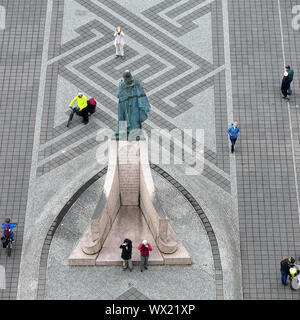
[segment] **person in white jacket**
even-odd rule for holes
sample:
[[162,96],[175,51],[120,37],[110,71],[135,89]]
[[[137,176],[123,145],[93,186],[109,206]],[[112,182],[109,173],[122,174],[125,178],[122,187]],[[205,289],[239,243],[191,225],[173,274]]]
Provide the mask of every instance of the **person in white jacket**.
[[114,44],[116,48],[116,57],[117,59],[120,55],[122,58],[123,59],[125,59],[124,52],[124,43],[125,45],[124,38],[124,34],[120,26],[119,25],[116,29],[116,32],[114,33],[115,41],[114,39]]

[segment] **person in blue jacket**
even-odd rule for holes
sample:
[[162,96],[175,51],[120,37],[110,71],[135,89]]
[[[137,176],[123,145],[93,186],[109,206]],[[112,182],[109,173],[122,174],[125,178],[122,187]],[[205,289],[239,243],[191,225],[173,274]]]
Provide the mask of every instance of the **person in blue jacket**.
[[9,225],[10,227],[11,232],[10,235],[11,240],[14,241],[14,235],[12,229],[17,227],[17,224],[14,224],[10,223],[10,219],[8,218],[4,221],[6,222],[2,224],[1,228],[4,229],[6,225]]
[[233,123],[232,123],[227,131],[228,134],[231,142],[231,152],[234,153],[234,150],[235,144],[240,132],[240,127],[239,129],[238,122],[236,121]]

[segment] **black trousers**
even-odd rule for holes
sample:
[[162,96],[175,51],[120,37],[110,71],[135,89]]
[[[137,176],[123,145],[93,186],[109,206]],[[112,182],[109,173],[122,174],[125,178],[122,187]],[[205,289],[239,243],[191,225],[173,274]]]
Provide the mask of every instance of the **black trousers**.
[[282,87],[281,89],[282,93],[285,98],[287,97],[287,88],[286,87]]
[[285,76],[284,79],[282,81],[281,87],[281,91],[284,97],[286,98],[287,96],[288,90],[290,86],[291,81],[288,81],[288,78],[287,80]]
[[85,108],[78,112],[78,115],[83,117],[83,121],[87,123],[89,120],[88,113],[88,109],[86,106]]
[[237,138],[230,137],[231,144],[232,148],[234,148]]

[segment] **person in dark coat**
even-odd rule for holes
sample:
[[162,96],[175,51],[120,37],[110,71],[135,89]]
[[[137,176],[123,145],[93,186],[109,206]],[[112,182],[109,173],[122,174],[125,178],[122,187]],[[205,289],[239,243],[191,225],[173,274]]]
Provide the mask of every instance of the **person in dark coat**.
[[287,98],[288,92],[288,90],[290,86],[290,81],[288,76],[288,72],[286,71],[285,70],[281,85],[281,91],[283,95],[283,99],[289,100],[288,96]]
[[289,87],[287,91],[287,94],[290,95],[292,94],[291,82],[293,81],[294,72],[293,68],[292,70],[288,64],[285,68],[285,71],[288,72]]
[[131,240],[126,238],[120,246],[120,249],[122,249],[121,257],[123,260],[123,271],[124,271],[129,267],[130,272],[131,272],[133,268],[132,259],[131,261],[132,249],[132,242]]
[[280,268],[281,274],[281,281],[283,285],[287,285],[287,279],[289,274],[290,264],[290,259],[288,258],[283,259],[280,263],[281,269]]

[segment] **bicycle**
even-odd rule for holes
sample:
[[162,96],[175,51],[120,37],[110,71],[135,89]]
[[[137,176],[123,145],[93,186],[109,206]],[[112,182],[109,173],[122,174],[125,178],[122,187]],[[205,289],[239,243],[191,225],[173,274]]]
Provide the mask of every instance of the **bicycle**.
[[13,243],[11,238],[9,238],[8,241],[6,248],[7,256],[9,257],[11,256],[12,246],[13,248]]
[[7,237],[3,236],[1,239],[3,245],[4,246],[2,247],[6,249],[7,256],[10,257],[11,255],[12,248],[13,246],[13,242],[11,238],[12,237]]
[[[96,103],[95,99],[92,98],[87,101],[87,109],[88,117],[94,113],[96,112]],[[79,114],[80,111],[78,107],[74,107],[69,106],[70,109],[72,110],[69,116],[68,123],[67,121],[67,126],[68,128],[74,116],[74,112],[75,113],[80,116],[82,114]]]
[[69,116],[68,123],[67,121],[67,126],[68,128],[70,124],[74,116],[75,115],[73,114],[78,112],[78,110],[75,106],[75,108],[70,107],[71,111],[72,110]]

